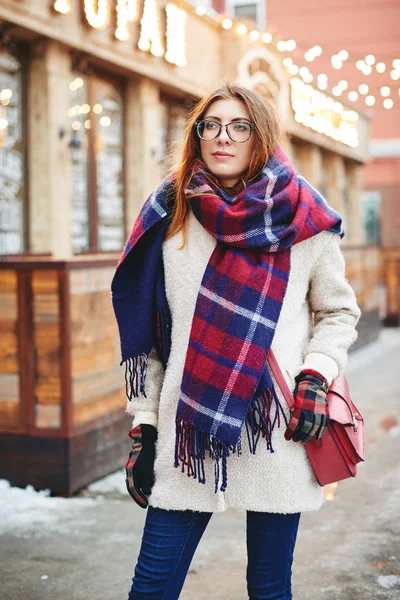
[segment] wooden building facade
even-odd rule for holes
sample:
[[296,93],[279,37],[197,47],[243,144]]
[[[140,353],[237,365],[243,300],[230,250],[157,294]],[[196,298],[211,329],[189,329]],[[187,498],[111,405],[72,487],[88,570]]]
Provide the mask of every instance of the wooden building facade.
[[267,37],[242,35],[222,25],[221,18],[197,14],[195,8],[182,0],[170,4],[161,0],[145,0],[143,4],[118,0],[99,3],[80,0],[3,0],[0,7],[0,430],[1,476],[20,486],[29,484],[67,495],[124,464],[128,452],[130,419],[125,413],[125,383],[121,367],[118,335],[110,298],[110,282],[125,239],[144,200],[166,172],[169,156],[179,145],[187,110],[196,99],[227,80],[237,80],[267,96],[276,104],[290,138],[287,149],[297,167],[343,216],[348,234],[345,248],[347,271],[364,313],[360,326],[361,343],[379,331],[380,258],[377,248],[363,246],[360,218],[361,166],[367,157],[368,119],[322,94],[288,71]]

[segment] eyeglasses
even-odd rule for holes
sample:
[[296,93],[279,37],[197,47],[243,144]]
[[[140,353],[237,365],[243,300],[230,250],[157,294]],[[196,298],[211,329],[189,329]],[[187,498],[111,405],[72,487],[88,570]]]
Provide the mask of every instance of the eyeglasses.
[[230,139],[235,142],[242,143],[248,141],[255,127],[254,125],[246,121],[234,121],[224,125],[215,121],[206,119],[204,120],[196,121],[195,124],[198,136],[205,141],[211,141],[219,137],[224,126]]

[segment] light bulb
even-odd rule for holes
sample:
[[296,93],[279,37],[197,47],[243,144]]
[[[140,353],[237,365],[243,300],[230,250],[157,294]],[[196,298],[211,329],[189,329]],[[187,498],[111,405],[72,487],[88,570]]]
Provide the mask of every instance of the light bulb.
[[386,97],[390,95],[390,87],[388,86],[383,86],[380,91],[382,96]]
[[272,40],[272,35],[268,32],[265,33],[261,35],[263,36],[261,38],[264,43],[270,43]]
[[376,68],[377,72],[382,73],[384,73],[386,69],[386,67],[385,63],[381,62],[379,62],[378,64],[377,62]]
[[373,65],[375,62],[375,56],[370,54],[368,55],[367,55],[365,59],[365,63],[368,65]]
[[344,92],[348,87],[348,82],[345,80],[340,80],[338,84],[338,85]]
[[282,62],[283,62],[283,65],[288,68],[293,64],[293,62],[292,58],[289,57],[285,57]]
[[239,24],[241,25],[238,25],[237,30],[236,30],[239,35],[246,35],[246,34],[248,30],[247,26],[243,24]]
[[366,95],[368,93],[369,89],[368,85],[366,84],[362,84],[359,86],[359,90],[360,94]]
[[196,14],[199,16],[204,16],[206,14],[206,10],[205,6],[202,5],[198,5],[196,8]]
[[366,105],[367,104],[369,106],[373,106],[375,103],[375,97],[371,95],[370,95],[365,98]]
[[393,106],[393,100],[389,98],[386,98],[383,103],[385,108],[387,109],[391,109]]
[[256,30],[254,30],[250,32],[249,36],[252,41],[256,41],[259,40],[260,36],[260,33]]
[[356,68],[361,71],[362,71],[362,70],[365,65],[364,61],[362,60],[358,60],[356,63]]
[[347,60],[349,58],[349,54],[346,50],[342,50],[338,53],[338,57],[343,61]]
[[350,93],[349,91],[348,97],[350,101],[355,102],[358,98],[358,93],[355,91],[351,91]]
[[227,30],[231,28],[233,24],[231,19],[227,18],[225,18],[222,22],[222,27]]
[[395,81],[399,80],[400,78],[400,71],[394,70],[392,70],[391,73],[391,78]]

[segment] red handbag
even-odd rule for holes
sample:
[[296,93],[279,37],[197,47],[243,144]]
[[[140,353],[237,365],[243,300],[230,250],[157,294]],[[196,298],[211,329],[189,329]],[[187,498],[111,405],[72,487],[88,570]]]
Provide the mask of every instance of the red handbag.
[[[359,411],[350,398],[348,383],[346,378],[343,374],[334,379],[328,391],[327,400],[329,408],[330,422],[327,430],[321,440],[312,439],[304,445],[309,460],[318,482],[322,486],[348,478],[356,476],[357,464],[365,460],[364,453],[364,421]],[[272,350],[267,357],[271,370],[292,413],[294,411],[295,403],[293,396],[284,378]]]

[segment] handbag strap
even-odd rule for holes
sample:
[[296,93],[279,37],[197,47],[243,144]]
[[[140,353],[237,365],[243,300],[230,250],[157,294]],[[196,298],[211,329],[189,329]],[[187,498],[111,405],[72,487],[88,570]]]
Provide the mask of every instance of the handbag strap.
[[288,386],[272,350],[270,350],[267,356],[267,360],[271,370],[278,384],[281,391],[291,412],[295,407],[295,402],[292,394]]

